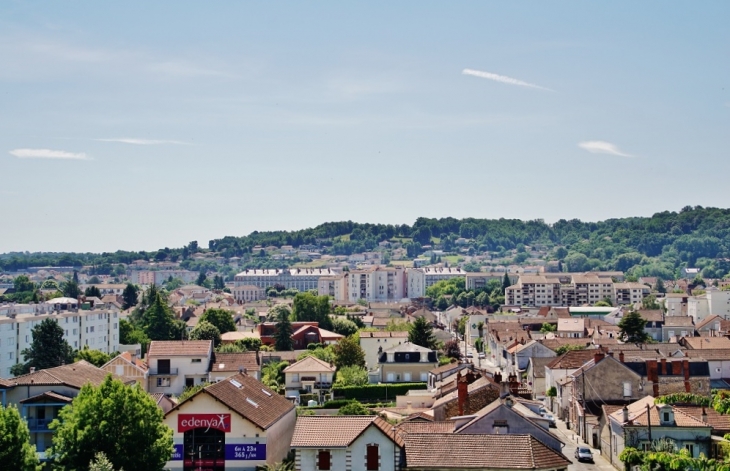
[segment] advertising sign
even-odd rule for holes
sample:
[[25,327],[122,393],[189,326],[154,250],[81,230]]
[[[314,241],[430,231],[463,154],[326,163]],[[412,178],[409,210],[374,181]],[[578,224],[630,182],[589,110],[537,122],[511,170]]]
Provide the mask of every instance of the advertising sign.
[[212,429],[216,429],[227,433],[231,432],[231,414],[178,414],[178,432],[183,432],[194,429],[203,428],[207,430]]
[[183,460],[183,444],[174,444],[174,450],[171,457],[170,461],[179,461]]
[[266,444],[225,444],[225,456],[226,460],[266,460]]

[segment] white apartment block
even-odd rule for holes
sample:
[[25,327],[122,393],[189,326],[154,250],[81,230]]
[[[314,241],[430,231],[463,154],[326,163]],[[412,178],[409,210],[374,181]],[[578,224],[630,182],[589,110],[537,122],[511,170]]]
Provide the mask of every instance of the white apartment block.
[[730,319],[730,291],[722,291],[714,287],[709,287],[704,295],[689,297],[687,299],[687,314],[694,318],[695,326],[710,315],[717,315],[725,319]]
[[456,267],[425,267],[423,268],[408,269],[407,274],[407,297],[412,298],[416,298],[425,296],[425,292],[427,288],[440,281],[460,277],[466,277],[466,272],[460,268]]
[[277,285],[284,286],[285,289],[298,289],[299,291],[318,290],[318,282],[321,277],[336,275],[336,272],[328,268],[315,268],[311,269],[249,269],[237,274],[234,278],[234,286],[248,285],[255,286],[262,288],[268,288]]
[[119,310],[111,305],[98,304],[92,309],[77,309],[75,304],[64,305],[61,309],[59,304],[42,303],[33,305],[0,305],[0,377],[10,377],[10,368],[16,364],[24,361],[21,352],[32,345],[32,329],[48,317],[54,320],[64,329],[64,338],[73,349],[80,349],[87,345],[91,349],[111,353],[119,350]]
[[401,267],[391,268],[375,267],[375,268],[363,270],[352,270],[347,275],[347,289],[348,297],[351,302],[361,299],[368,301],[399,301],[407,296],[405,288],[406,280],[406,270]]
[[158,270],[154,271],[150,270],[134,270],[130,272],[130,282],[142,285],[161,285],[172,277],[174,279],[180,279],[185,283],[192,283],[196,281],[199,275],[197,272],[186,270]]
[[614,283],[611,277],[604,276],[600,274],[571,274],[569,281],[556,276],[534,275],[527,275],[521,276],[518,282],[505,290],[505,304],[509,305],[530,306],[575,306],[592,305],[604,299],[609,299],[613,305],[624,305],[639,302],[650,293],[649,287],[639,283]]
[[248,285],[243,285],[239,286],[234,286],[231,291],[233,295],[236,302],[240,303],[244,303],[253,302],[261,300],[266,299],[266,293],[265,289],[256,286]]
[[322,296],[323,295],[331,297],[337,302],[349,302],[348,289],[347,280],[348,282],[347,274],[341,274],[341,275],[322,277],[318,280],[318,295]]

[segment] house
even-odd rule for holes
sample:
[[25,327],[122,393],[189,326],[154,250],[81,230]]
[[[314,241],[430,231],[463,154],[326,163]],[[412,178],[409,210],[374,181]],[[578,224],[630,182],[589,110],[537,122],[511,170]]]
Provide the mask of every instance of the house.
[[296,421],[296,410],[293,404],[252,377],[245,374],[237,374],[219,382],[204,387],[165,414],[164,423],[173,430],[174,453],[165,468],[171,470],[196,469],[252,471],[261,466],[282,461],[290,451],[290,445]]
[[[294,349],[305,349],[311,343],[320,343],[331,344],[336,343],[344,337],[342,335],[334,333],[318,327],[318,322],[312,321],[291,322],[293,332],[291,336],[293,343]],[[276,322],[265,322],[258,325],[258,329],[260,338],[263,345],[275,345]]]
[[248,351],[239,353],[214,353],[208,377],[208,382],[217,382],[229,377],[237,373],[243,373],[253,377],[255,379],[260,380],[261,371],[261,357],[259,352]]
[[698,268],[685,267],[680,269],[680,278],[689,279],[693,279],[699,275],[700,275],[700,269]]
[[672,355],[672,359],[677,358],[687,358],[691,360],[707,360],[710,377],[712,382],[718,381],[717,386],[713,385],[712,388],[724,389],[728,389],[727,381],[723,380],[730,380],[730,349],[697,349],[679,350]]
[[258,301],[266,299],[266,292],[264,288],[259,287],[251,285],[242,285],[238,286],[234,286],[231,291],[233,295],[236,302],[240,304]]
[[395,345],[382,351],[378,361],[379,371],[377,375],[377,382],[428,382],[428,372],[437,367],[438,363],[437,352],[427,348],[408,342],[401,343],[403,344]]
[[[646,388],[652,387],[650,394],[657,396],[684,392],[705,395],[710,395],[711,383],[708,361],[699,359],[690,360],[686,358],[682,359],[672,359],[662,358],[658,360],[654,359],[639,361],[626,361],[625,365],[641,376],[646,378]],[[623,352],[619,352],[619,358],[623,360]]]
[[[45,452],[52,444],[53,431],[49,427],[50,422],[59,415],[59,410],[72,402],[85,384],[89,383],[95,386],[100,385],[110,373],[83,360],[75,363],[42,370],[32,370],[27,374],[3,381],[0,385],[4,405],[15,405],[19,410],[22,417],[26,419],[30,435],[30,443],[35,446],[42,461],[46,459]],[[128,384],[133,384],[133,381],[117,377],[112,373],[115,378],[121,379]]]
[[309,356],[290,365],[283,370],[285,377],[286,395],[289,397],[298,397],[301,390],[305,391],[309,394],[320,394],[321,391],[326,391],[331,389],[334,378],[336,367],[333,365],[313,356]]
[[458,425],[454,433],[461,434],[488,434],[511,435],[529,434],[556,452],[560,454],[565,443],[549,431],[549,425],[544,418],[518,402],[506,392],[503,397],[495,401],[473,414],[465,417],[467,423]]
[[557,333],[559,337],[582,338],[586,336],[585,318],[559,318],[557,326]]
[[546,392],[555,386],[557,393],[557,397],[552,405],[552,410],[561,418],[566,416],[568,405],[568,394],[562,394],[562,387],[565,383],[563,380],[593,358],[594,354],[594,350],[572,350],[554,359],[545,366],[545,384]]
[[[499,398],[501,389],[496,381],[477,373],[468,372],[464,375],[458,372],[452,384],[441,389],[441,395],[434,403],[431,409],[434,420],[439,421],[444,421],[454,417],[468,415],[476,412]],[[499,382],[502,378],[497,374],[494,378]]]
[[142,360],[137,358],[136,354],[126,351],[113,358],[101,367],[103,370],[121,377],[125,377],[130,379],[134,379],[143,389],[147,390],[149,369],[146,363]]
[[511,435],[485,434],[414,433],[404,436],[406,463],[405,469],[415,471],[438,471],[463,470],[501,471],[530,469],[536,471],[565,471],[571,463],[566,457],[550,448],[529,434]]
[[547,390],[545,384],[545,366],[551,362],[554,357],[536,357],[534,358],[530,358],[526,372],[527,376],[528,384],[532,389],[533,393],[533,399],[541,399],[545,397]]
[[190,387],[207,382],[209,368],[213,354],[213,342],[209,340],[187,340],[185,341],[152,341],[147,352],[146,361],[149,367],[147,391],[151,393],[161,392],[172,395],[180,395],[186,387]]
[[378,416],[302,416],[297,419],[291,446],[295,453],[295,471],[335,470],[365,470],[394,471],[402,468],[404,441],[392,425]]
[[527,368],[531,358],[554,358],[557,356],[555,352],[542,344],[534,340],[531,340],[523,344],[519,343],[511,354],[508,351],[508,361],[520,371],[525,371]]
[[677,448],[687,450],[691,457],[699,457],[701,453],[709,457],[712,427],[708,424],[692,417],[673,406],[665,404],[654,404],[654,396],[648,396],[610,414],[608,423],[609,447],[600,451],[616,468],[623,469],[624,464],[618,458],[625,447],[629,446],[642,450],[648,450],[653,441],[660,439],[669,440],[675,444]]
[[162,393],[155,393],[150,395],[157,405],[163,412],[165,414],[178,404],[170,397]]
[[437,383],[444,381],[447,378],[465,369],[473,369],[473,365],[469,363],[460,363],[457,361],[453,360],[451,362],[435,368],[428,372],[428,388],[430,389],[435,388]]
[[730,339],[726,337],[684,337],[679,340],[680,345],[689,350],[712,349],[730,349]]
[[730,322],[718,315],[712,314],[700,322],[696,322],[695,329],[700,336],[707,337],[716,337],[725,335],[730,329]]
[[667,316],[664,321],[664,324],[662,328],[662,339],[666,342],[677,342],[680,337],[694,336],[694,325],[693,318],[688,316]]

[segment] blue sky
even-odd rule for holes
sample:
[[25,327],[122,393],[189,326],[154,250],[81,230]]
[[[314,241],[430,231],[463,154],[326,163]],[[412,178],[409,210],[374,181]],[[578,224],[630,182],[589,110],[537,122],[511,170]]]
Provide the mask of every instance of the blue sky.
[[642,215],[694,205],[728,207],[730,160],[730,3],[726,2],[358,2],[7,2],[0,5],[0,251],[97,251],[155,249],[261,230],[302,228],[333,220],[411,224],[417,216],[589,220]]

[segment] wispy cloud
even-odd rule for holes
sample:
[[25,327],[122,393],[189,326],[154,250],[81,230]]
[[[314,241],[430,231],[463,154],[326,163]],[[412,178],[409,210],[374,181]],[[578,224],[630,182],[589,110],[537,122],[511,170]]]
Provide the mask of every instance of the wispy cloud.
[[502,83],[530,88],[538,89],[548,91],[554,91],[554,90],[507,76],[499,75],[494,73],[469,69],[464,69],[462,72],[463,75],[468,75],[495,81]]
[[73,160],[94,160],[85,153],[74,153],[61,150],[21,148],[9,151],[10,154],[18,158],[25,159],[40,159]]
[[578,143],[578,147],[579,147],[591,153],[607,154],[624,157],[633,157],[633,155],[623,152],[614,144],[604,141],[586,141]]
[[171,140],[149,139],[127,138],[101,138],[97,139],[93,139],[96,141],[105,142],[112,142],[128,144],[137,145],[161,145],[165,144],[180,145],[191,145],[188,143],[183,141]]

